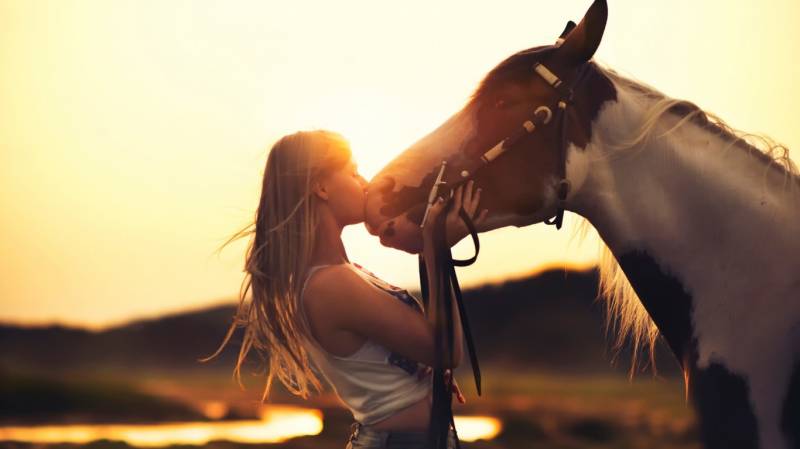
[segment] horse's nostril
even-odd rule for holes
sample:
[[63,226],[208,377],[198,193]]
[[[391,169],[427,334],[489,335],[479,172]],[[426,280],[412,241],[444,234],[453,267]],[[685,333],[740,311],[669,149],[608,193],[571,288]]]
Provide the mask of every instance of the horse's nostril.
[[385,228],[381,235],[381,237],[390,238],[394,236],[395,232],[394,228],[390,225]]

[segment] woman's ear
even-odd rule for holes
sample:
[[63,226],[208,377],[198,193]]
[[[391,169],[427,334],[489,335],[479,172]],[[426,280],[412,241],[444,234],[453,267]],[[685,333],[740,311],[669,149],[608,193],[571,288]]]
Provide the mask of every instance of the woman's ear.
[[314,194],[322,200],[327,201],[329,197],[326,186],[323,182],[319,181],[315,181],[312,186],[312,190]]

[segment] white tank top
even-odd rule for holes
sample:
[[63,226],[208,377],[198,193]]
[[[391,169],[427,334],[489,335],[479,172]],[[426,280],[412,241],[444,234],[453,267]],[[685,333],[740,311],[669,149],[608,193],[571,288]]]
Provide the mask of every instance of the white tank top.
[[[364,425],[374,424],[425,398],[431,390],[431,376],[426,376],[419,380],[418,372],[426,366],[395,353],[384,347],[367,339],[363,346],[347,357],[337,356],[326,351],[311,335],[303,343],[312,361],[347,408],[351,410],[355,420]],[[398,299],[423,314],[422,304],[405,290],[387,283],[356,263],[344,263],[350,268],[375,287],[389,294],[387,300]],[[306,285],[312,274],[319,268],[331,265],[318,265],[310,268],[301,290],[299,311],[302,319],[306,321],[302,297]]]

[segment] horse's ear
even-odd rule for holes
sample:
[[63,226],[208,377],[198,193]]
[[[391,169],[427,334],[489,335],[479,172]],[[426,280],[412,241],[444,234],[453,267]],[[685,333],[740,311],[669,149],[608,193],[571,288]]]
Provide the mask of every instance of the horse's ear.
[[595,0],[581,21],[577,26],[570,27],[570,21],[562,34],[564,40],[561,44],[556,54],[558,59],[568,66],[572,66],[581,64],[590,60],[600,44],[606,24],[608,12],[607,4],[605,0]]
[[564,40],[566,37],[576,26],[575,22],[571,21],[568,21],[564,29],[560,35],[558,40]]

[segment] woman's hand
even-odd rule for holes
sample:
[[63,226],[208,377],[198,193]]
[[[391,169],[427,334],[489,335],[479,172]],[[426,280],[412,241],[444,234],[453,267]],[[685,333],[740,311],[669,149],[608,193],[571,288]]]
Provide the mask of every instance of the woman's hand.
[[[465,404],[466,400],[454,377],[452,380],[452,391],[456,396],[457,401],[461,404]],[[434,368],[427,366],[418,371],[417,375],[420,380],[432,374]],[[447,369],[449,370],[445,370],[445,382],[449,381],[452,374],[452,370]]]
[[[473,223],[477,226],[485,220],[488,210],[484,208],[476,218],[475,215],[480,199],[481,189],[473,190],[474,186],[473,180],[469,180],[466,185],[463,184],[456,189],[453,195],[453,205],[446,218],[446,231],[448,239],[448,248],[459,242],[464,237],[469,234],[469,230],[459,216],[459,210],[462,206],[467,214],[473,221]],[[445,203],[444,199],[438,198],[431,207],[422,230],[424,244],[428,245],[432,243],[433,230],[436,219],[444,207]]]

